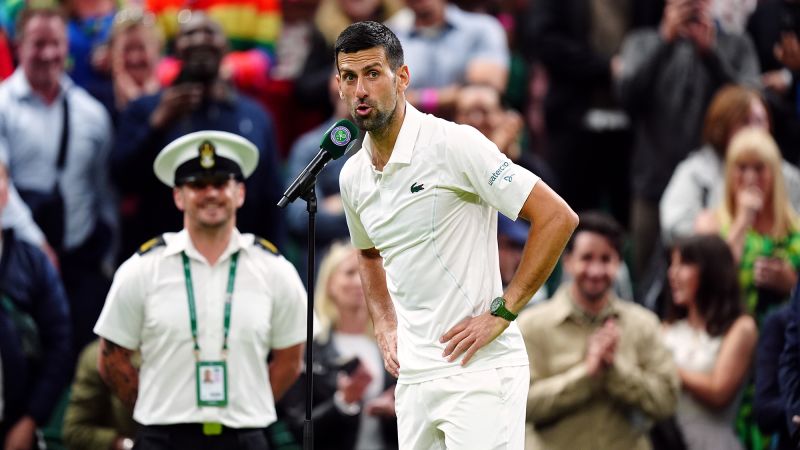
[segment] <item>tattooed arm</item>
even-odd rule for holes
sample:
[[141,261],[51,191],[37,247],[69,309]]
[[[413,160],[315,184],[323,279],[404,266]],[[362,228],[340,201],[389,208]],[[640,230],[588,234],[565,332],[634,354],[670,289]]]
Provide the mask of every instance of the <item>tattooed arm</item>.
[[100,350],[98,360],[98,369],[101,377],[115,395],[132,411],[134,407],[138,394],[139,384],[139,376],[138,372],[131,363],[131,356],[133,351],[120,346],[104,338],[100,338]]

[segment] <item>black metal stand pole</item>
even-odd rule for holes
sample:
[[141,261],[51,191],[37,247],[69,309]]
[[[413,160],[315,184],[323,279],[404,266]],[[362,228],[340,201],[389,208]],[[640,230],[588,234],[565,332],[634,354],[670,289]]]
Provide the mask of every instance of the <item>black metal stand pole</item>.
[[308,220],[308,250],[307,273],[307,333],[305,370],[306,378],[306,403],[303,436],[303,450],[313,450],[313,422],[311,417],[313,405],[313,333],[314,301],[315,261],[315,215],[317,211],[317,200],[313,183],[309,190],[301,196],[307,202]]

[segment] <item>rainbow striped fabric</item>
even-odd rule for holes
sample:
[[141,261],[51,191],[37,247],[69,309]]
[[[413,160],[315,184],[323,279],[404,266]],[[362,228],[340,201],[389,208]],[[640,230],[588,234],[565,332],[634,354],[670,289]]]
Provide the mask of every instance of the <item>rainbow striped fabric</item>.
[[272,54],[280,34],[281,20],[280,0],[145,0],[146,8],[155,14],[158,22],[167,40],[172,40],[178,31],[177,15],[183,9],[203,10],[221,24],[233,50],[245,50],[253,48],[260,48]]

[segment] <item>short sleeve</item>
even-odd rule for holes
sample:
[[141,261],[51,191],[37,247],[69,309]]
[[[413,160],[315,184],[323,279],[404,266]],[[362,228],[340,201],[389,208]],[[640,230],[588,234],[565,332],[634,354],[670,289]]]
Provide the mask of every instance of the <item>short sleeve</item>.
[[446,152],[447,166],[457,171],[455,175],[457,180],[463,183],[461,187],[465,190],[476,194],[484,201],[509,218],[515,220],[539,177],[528,170],[514,163],[498,149],[496,145],[471,126],[460,125],[452,128],[452,136],[448,136],[448,147]]
[[366,231],[358,215],[352,201],[351,192],[351,186],[354,182],[353,177],[348,175],[352,168],[348,163],[342,171],[340,178],[340,193],[346,220],[353,246],[359,249],[367,249],[375,247],[375,245],[368,236]]
[[145,279],[143,271],[147,270],[147,266],[140,255],[136,254],[129,259],[117,270],[102,311],[94,329],[96,334],[116,344],[131,350],[135,350],[139,348],[141,341],[141,334],[144,317],[144,306],[147,293],[145,288],[148,284]]
[[306,335],[306,325],[307,293],[297,272],[284,258],[280,257],[281,268],[280,275],[275,277],[278,295],[272,299],[273,304],[271,323],[270,347],[277,349],[283,349],[305,341]]

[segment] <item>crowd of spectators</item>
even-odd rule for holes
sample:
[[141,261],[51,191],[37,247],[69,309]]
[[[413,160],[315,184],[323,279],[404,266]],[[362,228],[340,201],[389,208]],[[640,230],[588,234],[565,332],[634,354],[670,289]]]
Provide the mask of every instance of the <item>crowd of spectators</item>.
[[[224,130],[247,138],[259,148],[259,166],[245,183],[248,201],[238,212],[238,229],[269,239],[306,276],[306,210],[301,200],[282,210],[276,204],[284,188],[315,155],[325,129],[348,114],[338,92],[332,49],[336,36],[349,24],[366,19],[385,22],[400,38],[412,79],[406,98],[419,110],[477,128],[513,161],[533,171],[564,197],[583,219],[560,265],[520,319],[531,362],[527,448],[794,448],[800,436],[800,292],[800,26],[800,2],[789,0],[204,0],[5,0],[0,7],[0,449],[28,449],[46,441],[50,448],[87,449],[124,448],[137,430],[126,409],[103,384],[95,364],[98,350],[93,329],[117,266],[150,239],[182,227],[170,190],[158,181],[152,171],[154,156],[173,139],[198,130]],[[385,372],[371,330],[352,248],[340,242],[348,238],[337,178],[348,154],[328,165],[317,181],[317,316],[322,327],[313,345],[320,359],[277,404],[281,417],[269,434],[274,449],[297,448],[302,436],[305,377],[314,376],[318,433],[317,449],[389,449],[396,445],[391,375]],[[500,218],[499,239],[503,282],[513,275],[527,232],[524,224]]]

